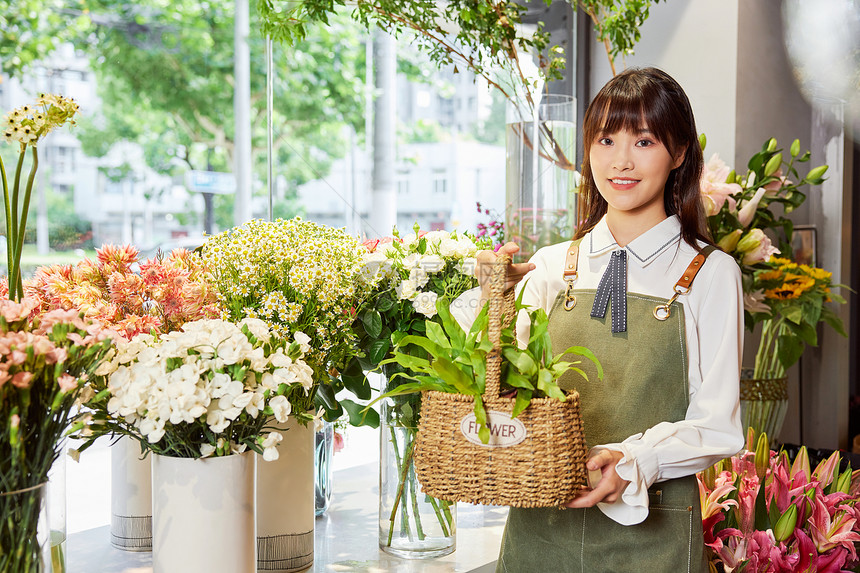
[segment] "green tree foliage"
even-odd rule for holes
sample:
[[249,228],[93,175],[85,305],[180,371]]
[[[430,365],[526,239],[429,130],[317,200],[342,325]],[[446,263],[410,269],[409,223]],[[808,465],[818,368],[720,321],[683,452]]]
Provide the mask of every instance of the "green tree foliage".
[[47,56],[61,43],[69,40],[88,26],[89,20],[82,15],[72,16],[64,13],[65,2],[61,0],[6,0],[0,12],[0,71],[12,77],[20,77],[32,63]]
[[[102,116],[82,127],[86,152],[103,155],[111,143],[125,138],[143,144],[148,164],[166,174],[178,167],[227,171],[232,170],[234,126],[233,96],[234,6],[233,0],[179,0],[167,3],[156,0],[90,0],[89,5],[94,28],[81,44],[91,54],[103,104]],[[329,162],[343,153],[345,145],[340,127],[343,123],[354,125],[358,132],[363,128],[364,50],[356,49],[364,41],[363,31],[347,17],[334,16],[329,26],[308,40],[286,50],[275,47],[274,111],[276,174],[286,176],[290,188],[326,172]],[[252,119],[254,158],[261,176],[264,172],[266,156],[265,44],[252,23],[251,45]]]

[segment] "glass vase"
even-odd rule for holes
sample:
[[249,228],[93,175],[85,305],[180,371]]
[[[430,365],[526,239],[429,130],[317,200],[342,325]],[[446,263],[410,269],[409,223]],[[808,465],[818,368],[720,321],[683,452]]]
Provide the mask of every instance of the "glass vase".
[[50,548],[53,573],[66,573],[66,545],[67,531],[66,508],[66,444],[59,445],[60,453],[49,470],[47,491],[48,499],[50,535]]
[[0,571],[19,573],[47,573],[52,571],[51,560],[50,525],[48,510],[48,482],[37,485],[8,492],[0,492]]
[[415,422],[420,397],[408,396],[395,401],[385,400],[382,405],[380,429],[380,488],[379,511],[379,546],[383,551],[402,558],[413,559],[426,559],[450,554],[455,548],[456,520],[456,504],[427,496],[422,491],[417,479],[412,458],[417,428]]
[[744,369],[740,383],[740,396],[741,416],[745,434],[751,426],[758,434],[765,432],[772,443],[779,443],[779,434],[783,425],[788,407],[787,377],[771,378],[752,378],[749,369]]
[[324,421],[321,429],[315,433],[314,487],[315,491],[315,516],[321,516],[326,512],[330,504],[332,492],[332,463],[334,440],[334,425],[330,422]]
[[509,105],[507,110],[506,131],[506,240],[517,242],[521,251],[514,257],[518,262],[528,260],[540,247],[571,239],[576,221],[576,196],[578,181],[576,170],[576,99],[570,96],[557,94],[543,94],[537,105]]

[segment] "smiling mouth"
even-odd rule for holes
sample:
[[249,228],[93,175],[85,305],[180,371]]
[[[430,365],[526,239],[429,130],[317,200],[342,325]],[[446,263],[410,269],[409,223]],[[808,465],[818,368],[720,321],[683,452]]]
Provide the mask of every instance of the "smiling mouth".
[[629,179],[624,179],[617,178],[613,179],[610,179],[611,182],[618,185],[627,185],[637,183],[639,182],[639,180]]

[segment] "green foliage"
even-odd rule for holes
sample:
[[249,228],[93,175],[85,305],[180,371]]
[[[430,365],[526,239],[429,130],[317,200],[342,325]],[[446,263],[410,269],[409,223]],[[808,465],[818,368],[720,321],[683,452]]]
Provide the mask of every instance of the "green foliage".
[[[489,2],[485,0],[453,0],[448,2],[393,0],[370,1],[359,0],[354,4],[353,17],[367,27],[378,26],[397,36],[415,32],[417,45],[441,68],[452,64],[461,66],[484,78],[511,99],[516,97],[516,85],[532,84],[523,74],[518,61],[517,48],[541,53],[548,49],[549,35],[543,29],[543,24],[539,23],[534,34],[528,37],[518,34],[518,28],[525,6],[512,2]],[[295,2],[282,0],[258,0],[258,10],[261,17],[261,30],[277,41],[292,45],[307,38],[310,26],[317,23],[328,25],[331,17],[347,4],[344,0],[304,0]],[[550,80],[559,78],[565,60],[556,50],[540,61],[543,76]],[[497,70],[504,70],[515,79],[514,83],[498,81]],[[320,27],[315,27],[313,31],[317,33]]]
[[33,63],[48,56],[61,44],[70,39],[86,27],[90,21],[84,15],[69,15],[69,6],[72,2],[61,0],[16,0],[5,2],[0,13],[0,60],[2,64],[2,72],[12,77],[21,78]]
[[[483,401],[486,384],[486,359],[493,347],[488,336],[488,305],[484,306],[467,334],[450,314],[445,302],[441,300],[436,302],[440,323],[427,321],[425,336],[409,335],[403,337],[395,344],[393,357],[386,360],[382,364],[396,364],[405,370],[395,376],[413,381],[398,385],[381,397],[397,396],[430,390],[474,396],[476,420],[480,426],[479,435],[486,444],[489,438],[486,413]],[[529,309],[519,299],[515,305],[515,313],[526,308],[530,320],[531,332],[527,347],[519,348],[512,324],[501,330],[501,350],[503,361],[500,383],[501,393],[515,395],[515,404],[511,416],[516,417],[528,407],[532,399],[548,397],[564,401],[565,395],[558,385],[558,378],[572,370],[587,380],[586,374],[576,365],[582,362],[562,360],[565,355],[571,354],[591,360],[597,367],[599,379],[603,376],[602,367],[590,350],[579,346],[572,347],[557,355],[553,355],[550,337],[547,330],[548,318],[543,309]],[[424,356],[415,354],[414,348],[422,349]]]
[[[233,101],[234,3],[230,0],[182,0],[168,3],[152,0],[129,3],[123,0],[93,0],[89,4],[91,27],[76,40],[79,48],[89,53],[103,103],[100,116],[83,123],[80,135],[86,154],[102,157],[116,141],[134,141],[143,146],[147,164],[160,173],[171,174],[188,169],[231,171],[233,167],[234,114]],[[288,49],[274,46],[274,176],[286,178],[288,191],[282,211],[285,216],[296,210],[288,205],[295,200],[297,185],[324,175],[334,159],[343,155],[347,147],[343,124],[351,125],[359,134],[363,131],[365,50],[354,48],[365,40],[361,27],[346,16],[334,15],[311,41],[299,42]],[[253,32],[249,38],[251,54],[251,104],[253,160],[260,179],[265,180],[266,150],[265,46],[263,38]],[[253,31],[257,29],[256,13],[251,14]],[[222,212],[227,208],[224,199],[217,199]],[[232,215],[222,221],[232,227]]]
[[634,53],[633,48],[640,39],[641,35],[639,29],[648,17],[651,4],[661,0],[579,0],[578,4],[591,18],[595,26],[596,40],[604,43],[613,75],[616,73],[615,60],[619,55],[623,57]]

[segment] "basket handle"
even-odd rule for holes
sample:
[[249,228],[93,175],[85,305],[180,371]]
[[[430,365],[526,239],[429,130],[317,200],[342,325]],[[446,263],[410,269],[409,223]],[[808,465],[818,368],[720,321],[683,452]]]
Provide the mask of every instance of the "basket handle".
[[494,263],[490,289],[488,316],[488,337],[493,346],[486,358],[486,371],[484,401],[487,406],[501,403],[500,389],[501,365],[502,361],[500,336],[501,330],[513,321],[515,308],[513,287],[505,291],[508,268],[512,260],[510,255],[502,254],[497,257]]

